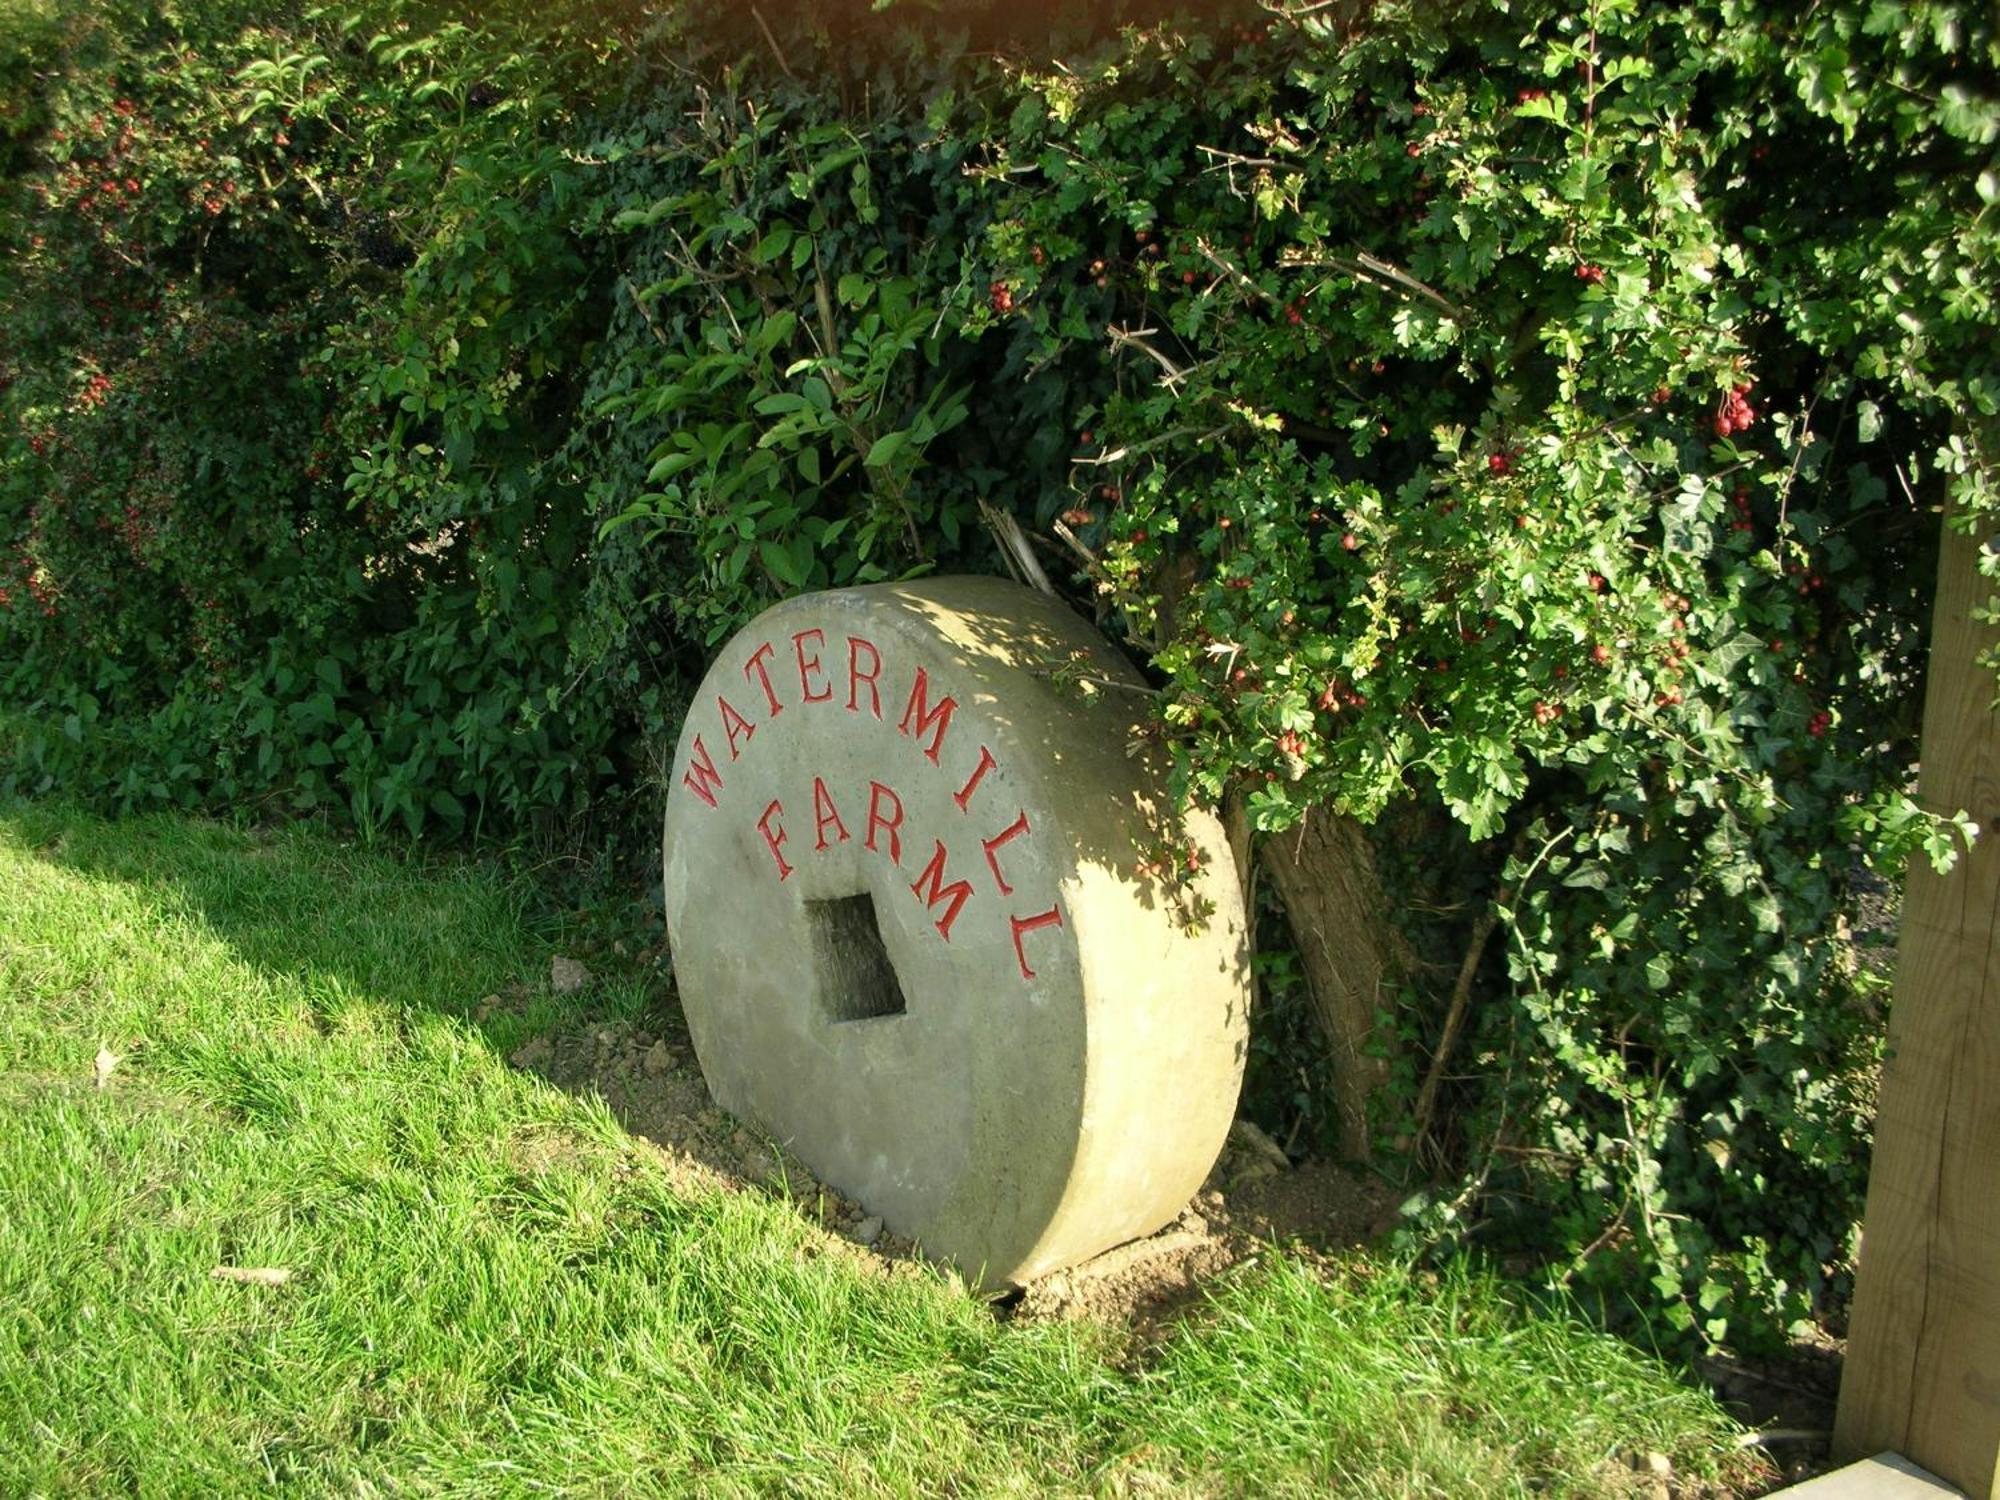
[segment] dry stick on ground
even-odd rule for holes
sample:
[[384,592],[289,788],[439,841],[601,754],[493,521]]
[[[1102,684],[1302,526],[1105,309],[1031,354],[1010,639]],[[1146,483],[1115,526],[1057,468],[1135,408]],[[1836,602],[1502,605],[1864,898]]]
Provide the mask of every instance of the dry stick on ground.
[[1497,924],[1497,914],[1489,909],[1476,923],[1456,980],[1440,1040],[1422,1085],[1417,1102],[1411,1159],[1418,1160],[1429,1131],[1444,1073],[1468,1010],[1472,984],[1487,944]]

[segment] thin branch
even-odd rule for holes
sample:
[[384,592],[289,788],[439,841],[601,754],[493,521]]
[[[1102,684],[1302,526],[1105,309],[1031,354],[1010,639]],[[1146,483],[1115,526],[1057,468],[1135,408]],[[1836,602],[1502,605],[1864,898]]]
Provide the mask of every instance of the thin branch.
[[789,64],[758,7],[752,6],[751,13],[759,29],[770,48],[774,57],[785,76],[795,83],[799,81]]
[[663,346],[673,347],[654,321],[644,302],[628,276],[621,276],[619,282],[630,298],[649,330]]
[[1434,288],[1392,264],[1381,260],[1363,251],[1357,251],[1354,264],[1363,272],[1388,281],[1427,300],[1460,321],[1471,321],[1469,311],[1451,301]]
[[1442,1033],[1419,1093],[1416,1109],[1412,1157],[1421,1153],[1430,1129],[1442,1078],[1467,1014],[1474,979],[1489,940],[1497,924],[1497,914],[1489,909],[1476,922],[1454,986]]
[[1106,333],[1113,345],[1135,347],[1152,358],[1163,370],[1166,384],[1171,388],[1186,378],[1187,372],[1147,340],[1147,336],[1157,333],[1157,329],[1150,328],[1133,330],[1113,326],[1107,326]]
[[1056,592],[1034,554],[1026,535],[1013,516],[981,497],[978,502],[982,519],[998,542],[1003,556],[1015,570],[1021,581],[1050,597],[1056,597]]
[[1081,541],[1067,523],[1059,518],[1052,523],[1052,530],[1080,559],[1093,576],[1102,577],[1102,569],[1098,559]]

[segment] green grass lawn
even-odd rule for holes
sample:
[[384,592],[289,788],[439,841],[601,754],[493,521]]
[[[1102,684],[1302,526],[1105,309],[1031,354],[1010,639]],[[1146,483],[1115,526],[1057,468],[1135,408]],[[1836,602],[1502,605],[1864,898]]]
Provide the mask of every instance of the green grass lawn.
[[[571,1097],[507,1066],[506,1054],[534,1034],[581,1018],[550,997],[475,1020],[481,997],[546,973],[551,952],[505,879],[479,864],[410,864],[304,832],[255,833],[174,817],[111,824],[57,807],[0,804],[0,1494],[539,1493],[1579,1495],[1617,1494],[1626,1455],[1657,1449],[1685,1480],[1744,1474],[1724,1415],[1653,1362],[1476,1274],[1424,1277],[1390,1260],[1357,1260],[1329,1273],[1278,1253],[1226,1281],[1160,1352],[1134,1364],[1106,1334],[1084,1326],[1006,1325],[942,1274],[883,1270],[764,1194],[693,1188],[592,1099]],[[659,981],[635,974],[594,988],[591,1014],[641,1015],[664,1003]],[[290,1270],[282,1286],[214,1280],[221,1266]],[[120,1058],[99,1087],[100,1048]]]

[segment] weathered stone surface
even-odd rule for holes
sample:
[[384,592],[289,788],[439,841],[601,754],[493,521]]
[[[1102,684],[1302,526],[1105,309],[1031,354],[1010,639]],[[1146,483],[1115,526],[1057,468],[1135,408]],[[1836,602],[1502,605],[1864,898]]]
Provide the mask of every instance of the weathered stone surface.
[[[997,579],[946,579],[808,595],[774,607],[723,648],[693,702],[673,765],[666,819],[664,887],[676,976],[702,1070],[723,1106],[758,1121],[824,1180],[987,1287],[1021,1282],[1154,1230],[1172,1219],[1202,1182],[1228,1131],[1240,1085],[1248,993],[1248,950],[1241,896],[1220,825],[1206,815],[1170,823],[1170,803],[1130,746],[1144,703],[1133,671],[1093,630],[1051,600]],[[1166,840],[1190,841],[1200,853],[1193,876],[1164,874],[1158,855]]]

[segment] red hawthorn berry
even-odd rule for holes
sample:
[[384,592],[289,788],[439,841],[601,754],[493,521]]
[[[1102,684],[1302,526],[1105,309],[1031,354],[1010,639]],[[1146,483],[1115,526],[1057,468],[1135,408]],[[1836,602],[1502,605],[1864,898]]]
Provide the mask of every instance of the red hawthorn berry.
[[1150,236],[1148,230],[1141,228],[1134,231],[1134,235],[1136,242],[1143,245],[1147,243]]
[[1097,259],[1092,262],[1090,266],[1090,273],[1094,276],[1103,274],[1106,268],[1105,263],[1102,259]]
[[1514,523],[1517,529],[1526,529],[1529,524],[1529,519],[1526,513],[1517,513]]
[[1080,443],[1086,446],[1092,445],[1094,439],[1094,435],[1093,431],[1089,429],[1085,429],[1080,433],[1079,438]]
[[1038,267],[1044,265],[1046,257],[1043,248],[1039,245],[1034,245],[1030,253],[1032,262]]
[[1601,666],[1609,663],[1612,655],[1608,647],[1600,643],[1593,646],[1591,654],[1593,662]]
[[1585,263],[1578,265],[1575,269],[1575,275],[1582,281],[1589,284],[1601,284],[1606,276],[1602,267],[1594,264]]
[[1231,682],[1236,685],[1242,685],[1248,681],[1249,675],[1247,670],[1243,668],[1237,668],[1231,674]]
[[1145,528],[1138,528],[1133,531],[1130,539],[1133,545],[1142,544],[1147,541],[1149,534]]
[[1218,519],[1217,524],[1218,528],[1225,531],[1231,528],[1232,522],[1231,517],[1223,516]]
[[1296,326],[1302,322],[1302,314],[1296,305],[1288,305],[1286,312],[1286,317],[1289,324]]
[[1378,376],[1383,374],[1386,370],[1386,366],[1384,362],[1379,359],[1371,363],[1370,373]]
[[1412,158],[1420,156],[1422,148],[1420,142],[1412,141],[1406,145],[1406,155]]
[[1657,695],[1655,703],[1659,706],[1677,706],[1683,701],[1682,696],[1678,689],[1671,689]]
[[1671,400],[1671,390],[1665,385],[1656,387],[1652,395],[1652,402],[1656,405],[1665,405]]
[[1192,286],[1196,279],[1196,273],[1191,270],[1183,272],[1181,279],[1184,285]]
[[1569,667],[1565,664],[1558,664],[1554,670],[1554,676],[1559,680],[1566,680],[1569,674]]
[[1095,285],[1100,289],[1104,289],[1108,287],[1108,276],[1100,275],[1095,278]]
[[1540,88],[1521,88],[1517,94],[1517,101],[1523,103],[1546,98],[1548,97],[1548,91]]
[[1591,590],[1596,593],[1603,593],[1607,586],[1607,580],[1601,573],[1593,572],[1588,575],[1588,584]]
[[1350,531],[1343,534],[1340,542],[1343,549],[1351,552],[1357,550],[1360,544],[1359,540],[1356,534]]
[[1504,476],[1512,472],[1512,459],[1506,451],[1491,453],[1488,458],[1489,471],[1495,475]]
[[1281,621],[1283,625],[1290,626],[1295,623],[1295,612],[1288,608],[1282,612]]

